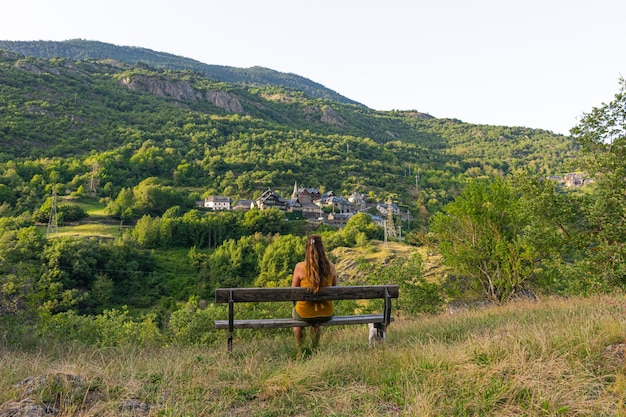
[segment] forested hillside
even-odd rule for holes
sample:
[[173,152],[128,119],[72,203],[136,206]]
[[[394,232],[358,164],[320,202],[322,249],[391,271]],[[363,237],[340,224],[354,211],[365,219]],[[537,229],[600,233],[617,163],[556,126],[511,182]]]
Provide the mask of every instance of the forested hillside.
[[113,59],[131,65],[142,63],[156,68],[172,70],[189,70],[203,74],[210,79],[223,82],[280,86],[301,91],[313,98],[321,98],[351,104],[359,104],[313,81],[295,74],[283,73],[267,68],[260,67],[242,68],[206,64],[192,59],[138,47],[119,46],[96,41],[75,39],[61,42],[49,41],[0,41],[0,49],[18,53],[22,55],[48,59],[57,58],[66,58],[74,61],[83,60]]
[[469,125],[457,120],[438,119],[414,111],[380,112],[359,106],[308,98],[301,92],[274,86],[238,85],[215,82],[197,73],[160,70],[143,65],[131,66],[112,60],[96,61],[44,60],[3,52],[0,64],[1,75],[0,160],[3,164],[5,182],[13,191],[10,200],[15,210],[34,209],[50,191],[38,190],[38,203],[31,197],[27,203],[18,187],[36,174],[41,176],[41,185],[50,185],[52,171],[58,176],[55,181],[74,191],[96,174],[101,196],[115,198],[122,187],[132,187],[148,177],[157,177],[166,185],[192,187],[201,193],[219,193],[234,197],[250,198],[269,188],[290,193],[295,181],[304,186],[318,187],[344,196],[356,190],[367,193],[372,192],[380,198],[393,194],[407,207],[418,209],[420,200],[432,212],[457,193],[465,178],[504,174],[518,168],[529,168],[543,174],[559,174],[565,171],[565,163],[576,149],[569,138],[543,131],[526,128]]

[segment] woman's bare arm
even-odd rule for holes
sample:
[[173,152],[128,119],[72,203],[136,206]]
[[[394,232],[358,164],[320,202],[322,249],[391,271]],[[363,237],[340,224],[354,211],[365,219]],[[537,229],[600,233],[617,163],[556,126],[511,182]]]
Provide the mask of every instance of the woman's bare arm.
[[299,262],[295,267],[294,269],[292,281],[292,287],[300,287],[300,283],[302,278],[304,275],[304,269],[303,262]]

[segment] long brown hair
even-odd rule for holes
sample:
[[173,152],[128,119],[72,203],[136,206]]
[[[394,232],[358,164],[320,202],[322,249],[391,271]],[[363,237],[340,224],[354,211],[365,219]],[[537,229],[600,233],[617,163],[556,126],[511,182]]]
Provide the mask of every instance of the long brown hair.
[[324,279],[332,276],[332,266],[326,255],[321,236],[315,234],[307,237],[305,249],[305,276],[312,284],[313,293],[318,293]]

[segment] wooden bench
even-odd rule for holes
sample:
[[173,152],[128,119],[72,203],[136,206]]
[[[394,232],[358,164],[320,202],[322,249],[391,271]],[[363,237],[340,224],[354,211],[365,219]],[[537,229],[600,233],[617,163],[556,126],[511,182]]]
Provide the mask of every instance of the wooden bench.
[[302,327],[310,326],[309,323],[291,318],[254,319],[242,320],[234,320],[234,304],[240,302],[285,302],[302,301],[339,300],[384,299],[383,314],[364,314],[341,316],[333,316],[330,320],[320,324],[322,326],[361,324],[374,323],[379,335],[383,335],[387,327],[394,319],[391,315],[391,300],[399,298],[399,285],[374,285],[372,286],[338,286],[322,288],[318,294],[313,294],[309,289],[297,287],[269,288],[229,288],[215,289],[215,303],[229,303],[228,320],[215,320],[215,329],[228,329],[228,351],[232,350],[233,329],[277,328]]

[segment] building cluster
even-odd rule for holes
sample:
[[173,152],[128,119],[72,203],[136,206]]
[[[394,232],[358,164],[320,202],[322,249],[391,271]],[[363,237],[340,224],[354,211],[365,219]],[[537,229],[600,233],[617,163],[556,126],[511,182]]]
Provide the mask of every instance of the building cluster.
[[[273,208],[286,212],[294,213],[311,221],[317,221],[339,226],[344,225],[355,213],[364,212],[369,214],[377,225],[383,227],[390,209],[394,215],[400,215],[400,208],[394,203],[380,203],[372,204],[368,203],[365,196],[357,191],[348,197],[336,196],[333,191],[322,193],[318,188],[300,188],[295,182],[292,194],[288,199],[283,197],[277,192],[269,189],[262,193],[256,200],[239,200],[233,203],[231,198],[224,196],[210,196],[201,201],[196,202],[198,206],[215,210],[248,210],[256,208],[262,210]],[[380,216],[369,213],[371,207],[375,207]]]
[[591,178],[584,174],[578,173],[569,173],[562,176],[551,176],[547,178],[554,181],[555,181],[561,185],[569,188],[576,187],[581,187],[589,184],[593,182],[593,178]]

